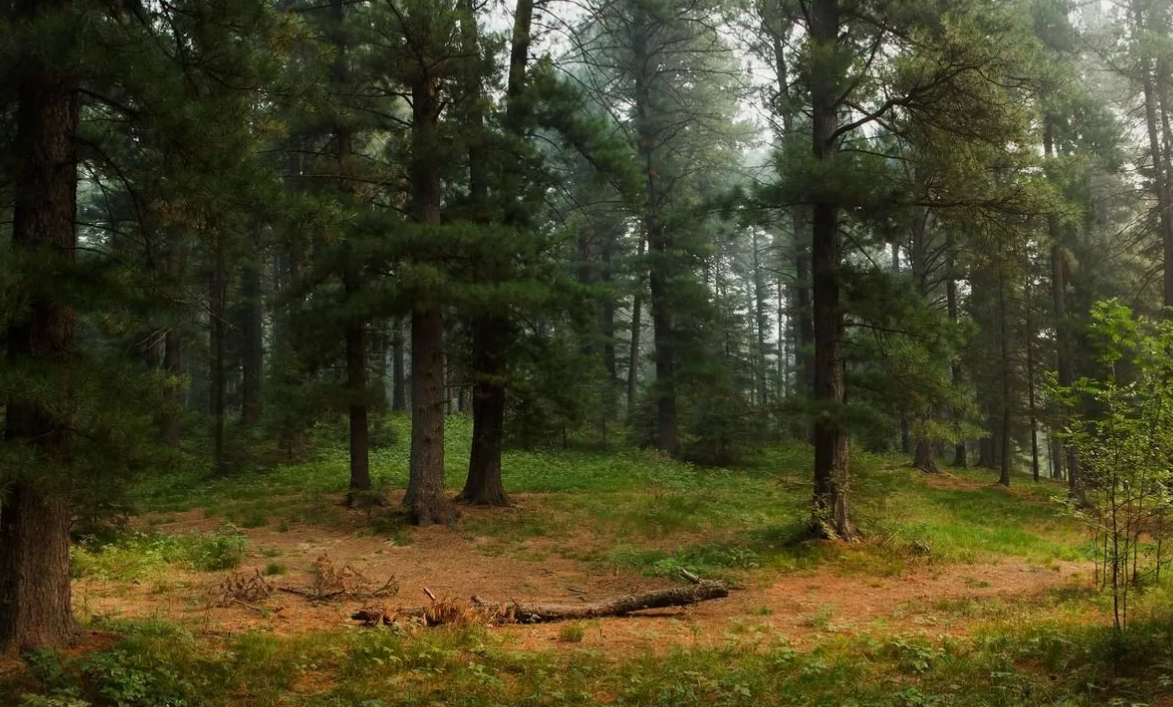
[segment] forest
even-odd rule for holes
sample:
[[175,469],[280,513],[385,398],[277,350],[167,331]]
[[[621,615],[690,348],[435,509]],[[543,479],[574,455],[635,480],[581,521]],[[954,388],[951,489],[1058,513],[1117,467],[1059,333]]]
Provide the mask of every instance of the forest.
[[0,0],[0,705],[18,707],[390,707],[394,705],[771,705],[911,707],[1065,705],[1173,705],[1173,558],[1163,537],[1173,528],[1173,4],[1168,0]]

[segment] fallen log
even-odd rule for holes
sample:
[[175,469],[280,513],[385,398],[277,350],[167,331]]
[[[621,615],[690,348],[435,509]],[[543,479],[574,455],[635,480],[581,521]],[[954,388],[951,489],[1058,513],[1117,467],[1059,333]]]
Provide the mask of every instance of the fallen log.
[[489,623],[540,623],[627,615],[638,611],[685,606],[728,596],[729,591],[724,583],[701,579],[681,568],[680,575],[690,582],[690,586],[634,593],[592,602],[585,602],[574,604],[512,601],[506,602],[487,601],[475,595],[468,605],[445,600],[434,601],[432,607],[408,608],[391,611],[367,607],[353,614],[352,618],[367,625],[390,624],[398,617],[423,619],[428,626],[450,623],[457,619],[466,622],[473,618]]

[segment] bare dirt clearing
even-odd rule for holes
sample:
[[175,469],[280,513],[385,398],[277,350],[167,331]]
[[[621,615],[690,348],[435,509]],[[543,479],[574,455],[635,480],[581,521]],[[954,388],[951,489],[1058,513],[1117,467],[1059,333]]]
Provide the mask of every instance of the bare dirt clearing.
[[[783,572],[768,569],[750,570],[729,597],[684,608],[586,622],[581,646],[617,651],[667,650],[673,647],[789,642],[800,648],[825,635],[920,633],[930,636],[963,635],[983,621],[1029,604],[1035,614],[1047,612],[1057,601],[1052,590],[1085,588],[1091,582],[1089,565],[1057,561],[1044,566],[1011,557],[996,563],[923,565],[889,578],[847,572],[832,562],[812,570]],[[339,565],[350,565],[378,585],[395,575],[402,591],[384,602],[389,606],[419,606],[427,603],[424,586],[440,597],[467,599],[474,594],[492,600],[586,601],[672,585],[673,579],[648,577],[601,563],[568,559],[543,537],[518,541],[519,552],[482,552],[492,541],[440,526],[413,531],[408,544],[364,531],[365,515],[350,511],[341,527],[325,528],[305,523],[247,529],[249,554],[238,570],[248,574],[279,562],[282,574],[268,578],[277,586],[307,586],[313,581],[313,563],[324,554]],[[260,630],[289,635],[354,626],[350,616],[361,604],[351,601],[312,603],[305,598],[279,592],[252,608],[240,605],[217,606],[215,589],[230,572],[173,571],[165,576],[128,583],[90,578],[75,580],[74,599],[79,614],[115,618],[154,618],[180,621],[200,632],[221,635]],[[572,645],[558,642],[559,624],[493,628],[510,643],[526,650]],[[156,526],[166,533],[208,532],[223,522],[198,510],[153,519]],[[469,516],[508,512],[471,509]]]

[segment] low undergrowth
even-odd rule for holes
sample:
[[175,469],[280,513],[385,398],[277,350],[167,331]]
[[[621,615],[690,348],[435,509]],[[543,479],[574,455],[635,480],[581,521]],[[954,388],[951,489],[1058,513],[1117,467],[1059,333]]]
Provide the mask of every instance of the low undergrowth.
[[128,581],[148,579],[175,568],[209,572],[236,568],[245,557],[248,539],[235,525],[225,524],[211,533],[170,534],[156,531],[126,530],[109,537],[84,539],[73,547],[71,554],[72,570],[75,577],[92,577],[109,580]]
[[96,627],[114,634],[110,647],[79,655],[47,651],[27,654],[27,668],[0,681],[2,703],[30,707],[174,707],[181,704],[214,707],[388,707],[392,705],[521,705],[544,706],[620,704],[649,706],[864,705],[871,707],[1023,707],[1037,705],[1144,705],[1159,697],[1173,680],[1173,622],[1153,618],[1122,634],[1109,628],[1054,623],[982,632],[968,639],[939,639],[902,634],[881,639],[836,637],[809,650],[798,650],[780,638],[750,649],[736,643],[713,649],[679,648],[665,654],[645,654],[620,658],[569,630],[561,651],[536,653],[514,650],[491,631],[431,629],[413,636],[382,629],[343,631],[287,638],[253,632],[230,639],[200,638],[180,626],[154,621],[110,624]]

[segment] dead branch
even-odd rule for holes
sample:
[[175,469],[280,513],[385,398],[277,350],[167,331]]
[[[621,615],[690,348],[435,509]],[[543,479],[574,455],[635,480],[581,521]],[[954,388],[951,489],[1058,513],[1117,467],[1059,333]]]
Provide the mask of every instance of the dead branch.
[[384,607],[366,607],[352,614],[352,618],[369,626],[381,624],[391,625],[401,619],[422,619],[427,626],[481,623],[496,624],[519,623],[537,623],[627,615],[638,611],[685,606],[728,596],[728,588],[724,583],[702,579],[682,568],[679,574],[690,582],[690,586],[634,593],[592,602],[573,604],[510,601],[506,602],[491,602],[474,595],[469,602],[437,598],[426,588],[425,593],[434,600],[430,606],[389,610]]
[[399,587],[396,577],[392,576],[379,588],[373,589],[370,581],[361,573],[348,564],[338,569],[326,555],[322,555],[313,564],[314,581],[310,587],[277,587],[278,591],[300,596],[316,603],[337,600],[367,600],[392,596],[398,593]]

